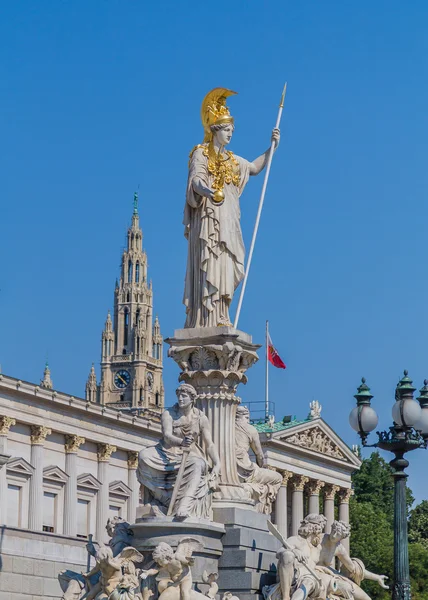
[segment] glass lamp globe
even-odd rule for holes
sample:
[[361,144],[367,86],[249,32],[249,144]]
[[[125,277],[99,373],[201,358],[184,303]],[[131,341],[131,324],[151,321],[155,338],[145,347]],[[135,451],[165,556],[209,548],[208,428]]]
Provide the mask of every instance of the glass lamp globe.
[[421,408],[418,402],[412,399],[398,400],[393,406],[392,411],[392,417],[395,423],[396,423],[400,426],[404,426],[411,427],[417,423],[421,417]]
[[[359,415],[360,407],[355,407],[351,412],[349,416],[349,422],[351,426],[356,432],[360,433],[368,433],[372,431],[377,427],[378,423],[378,416],[375,410],[370,406],[365,405],[361,407],[360,418]],[[359,426],[361,421],[361,427]]]
[[421,408],[421,415],[419,419],[415,425],[415,429],[421,432],[423,436],[428,436],[428,406],[426,406]]

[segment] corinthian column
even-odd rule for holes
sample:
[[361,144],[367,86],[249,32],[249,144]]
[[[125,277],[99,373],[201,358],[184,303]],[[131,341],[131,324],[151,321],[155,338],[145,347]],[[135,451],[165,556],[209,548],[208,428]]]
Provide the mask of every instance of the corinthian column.
[[282,473],[283,477],[281,487],[279,488],[277,496],[275,503],[275,522],[278,529],[284,537],[288,538],[288,525],[287,502],[287,490],[288,482],[292,475],[289,471],[285,471]]
[[303,494],[305,485],[309,480],[309,478],[303,475],[294,475],[291,483],[292,487],[292,508],[291,531],[291,536],[297,535],[300,524],[303,519],[304,515],[304,509]]
[[98,444],[98,449],[97,453],[98,461],[98,467],[97,476],[102,485],[98,493],[97,504],[96,531],[96,538],[98,542],[108,542],[108,537],[106,531],[106,526],[108,517],[109,499],[108,466],[112,453],[116,451],[117,447],[109,444]]
[[73,536],[77,536],[77,453],[80,445],[85,442],[85,438],[75,435],[65,435],[65,470],[68,476],[65,486],[63,531],[64,535]]
[[[0,524],[6,524],[7,508],[7,475],[6,466],[3,466],[3,460],[0,468]],[[7,449],[7,440],[9,431],[11,426],[15,425],[16,421],[12,417],[2,416],[0,418],[0,455],[7,457],[8,454]]]
[[138,465],[138,452],[134,451],[128,451],[128,458],[127,462],[128,466],[128,487],[132,490],[131,495],[128,500],[128,511],[127,517],[130,524],[135,523],[136,517],[136,509],[139,503],[139,484],[136,476],[136,472]]
[[[349,522],[349,504],[350,498],[354,493],[352,489],[348,488],[349,489],[341,489],[339,492],[339,520],[344,522],[348,524]],[[341,541],[342,543],[349,553],[350,547],[350,541],[349,537]]]
[[335,494],[339,491],[340,487],[336,485],[329,484],[325,486],[324,503],[324,516],[326,517],[327,521],[325,529],[325,533],[330,533],[332,524],[335,518],[334,512],[334,508]]
[[324,487],[325,483],[319,480],[310,480],[307,487],[309,498],[309,504],[308,509],[310,514],[319,514],[320,505],[319,500],[320,490]]
[[50,428],[43,426],[31,426],[31,463],[34,468],[34,473],[30,479],[29,498],[29,529],[39,531],[43,530],[43,449],[46,437],[52,433]]

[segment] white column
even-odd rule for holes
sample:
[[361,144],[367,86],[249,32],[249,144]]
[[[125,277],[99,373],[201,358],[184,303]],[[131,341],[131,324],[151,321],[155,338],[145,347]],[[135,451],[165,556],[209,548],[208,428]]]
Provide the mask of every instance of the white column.
[[[353,494],[353,490],[349,488],[345,489],[341,489],[339,493],[339,520],[349,524],[349,504],[350,498]],[[349,554],[350,546],[350,539],[351,538],[347,537],[341,542],[348,552]]]
[[130,496],[128,500],[128,505],[127,518],[129,523],[131,524],[135,523],[136,517],[136,510],[139,503],[139,489],[140,485],[137,479],[136,472],[138,465],[138,452],[134,451],[129,451],[127,465],[128,463],[128,485],[132,491]]
[[[0,525],[6,524],[7,512],[7,468],[5,463],[3,466],[0,466]],[[16,424],[15,419],[5,416],[0,416],[0,454],[7,456],[7,438],[10,427]]]
[[98,450],[97,454],[98,458],[98,468],[97,475],[98,479],[102,484],[97,496],[96,539],[99,542],[107,543],[109,538],[106,532],[106,526],[108,517],[109,501],[108,465],[110,460],[111,454],[116,451],[116,447],[109,444],[98,444]]
[[307,487],[309,499],[309,503],[308,510],[309,514],[319,514],[320,510],[320,500],[319,496],[320,494],[320,490],[324,487],[325,483],[319,480],[310,480]]
[[77,537],[77,453],[80,445],[85,442],[85,438],[75,435],[65,435],[65,470],[68,476],[64,491],[64,506],[63,531],[64,535]]
[[43,527],[43,450],[46,437],[51,434],[51,429],[44,426],[31,426],[31,463],[34,468],[34,473],[30,479],[29,498],[29,530],[41,531]]
[[292,536],[297,535],[300,525],[304,515],[304,507],[303,496],[304,488],[305,484],[309,481],[308,477],[301,475],[294,475],[291,483],[292,489],[292,505],[291,534]]
[[282,535],[286,538],[288,537],[288,525],[287,502],[287,490],[288,482],[292,475],[293,474],[285,470],[283,473],[283,478],[281,486],[278,491],[275,503],[275,522],[278,529]]
[[336,493],[339,491],[340,487],[332,484],[325,485],[324,504],[324,516],[326,517],[327,521],[325,529],[325,533],[330,533],[332,524],[335,519],[334,511],[335,503],[334,505],[335,497]]

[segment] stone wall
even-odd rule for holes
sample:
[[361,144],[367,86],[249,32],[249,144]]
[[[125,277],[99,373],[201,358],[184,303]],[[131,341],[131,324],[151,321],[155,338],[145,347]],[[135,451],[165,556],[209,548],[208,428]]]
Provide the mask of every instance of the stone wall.
[[56,600],[61,597],[62,592],[57,577],[60,570],[69,569],[79,572],[87,570],[87,562],[86,541],[59,535],[42,533],[19,529],[4,527],[0,527],[0,600]]

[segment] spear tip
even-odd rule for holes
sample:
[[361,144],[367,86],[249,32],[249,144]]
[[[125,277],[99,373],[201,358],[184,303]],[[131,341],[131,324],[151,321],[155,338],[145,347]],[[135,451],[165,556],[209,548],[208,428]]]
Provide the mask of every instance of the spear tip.
[[280,104],[280,108],[283,108],[284,104],[285,97],[286,93],[287,86],[287,82],[285,82],[285,83],[282,94]]

